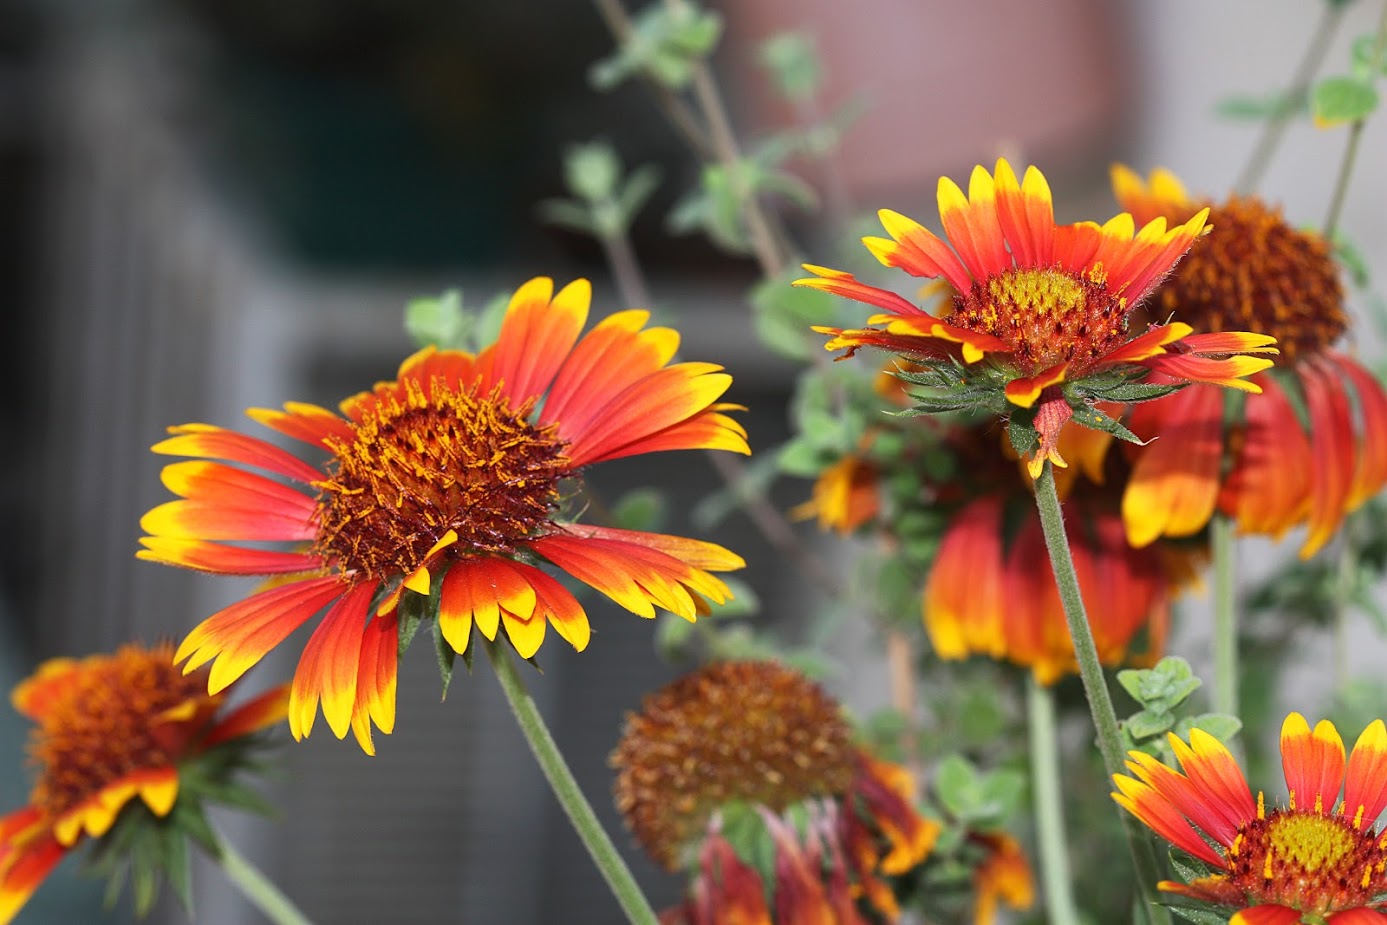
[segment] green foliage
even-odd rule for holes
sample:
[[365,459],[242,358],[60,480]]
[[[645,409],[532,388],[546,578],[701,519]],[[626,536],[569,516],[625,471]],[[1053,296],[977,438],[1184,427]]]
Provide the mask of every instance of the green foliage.
[[728,517],[744,508],[751,500],[764,497],[776,475],[777,457],[775,453],[764,453],[753,457],[742,469],[742,477],[735,482],[701,499],[690,511],[690,519],[698,530],[707,531],[716,527]]
[[1178,715],[1179,708],[1202,683],[1193,673],[1187,661],[1182,658],[1169,656],[1160,660],[1153,669],[1130,669],[1117,672],[1118,683],[1142,708],[1120,724],[1125,748],[1144,751],[1168,761],[1174,758],[1165,739],[1166,733],[1172,731],[1187,740],[1191,729],[1198,728],[1225,743],[1241,729],[1240,719],[1226,714],[1208,713],[1182,717]]
[[692,81],[696,68],[716,47],[722,32],[722,19],[717,13],[702,10],[691,2],[667,3],[657,0],[635,15],[631,34],[612,55],[595,63],[589,71],[589,81],[598,91],[610,91],[632,76],[643,76],[672,90],[683,90]]
[[710,164],[703,166],[698,186],[686,193],[675,205],[667,219],[667,227],[674,234],[705,233],[716,246],[733,253],[744,254],[750,251],[750,238],[743,221],[743,203],[763,195],[778,196],[806,210],[816,208],[818,200],[813,188],[797,177],[778,169],[777,165],[788,153],[778,147],[767,147],[730,165]]
[[986,830],[999,828],[1021,805],[1026,789],[1026,780],[1023,774],[1007,768],[983,772],[961,755],[953,754],[942,759],[937,767],[934,784],[935,792],[941,806],[956,820],[972,828]]
[[822,65],[811,37],[801,32],[788,31],[774,35],[760,46],[758,57],[761,64],[769,71],[776,86],[782,95],[791,102],[804,102],[812,100],[817,94],[823,78]]
[[1223,118],[1248,120],[1277,120],[1305,115],[1308,111],[1308,97],[1304,94],[1275,93],[1264,96],[1255,96],[1243,95],[1226,97],[1215,106],[1215,113]]
[[[1163,903],[1174,913],[1196,925],[1227,925],[1231,914],[1195,900],[1177,896],[1166,896]],[[1180,882],[1186,883],[1218,873],[1208,865],[1180,850],[1172,848],[1169,853],[1170,866],[1176,873]]]
[[426,296],[413,299],[406,305],[404,316],[405,331],[419,347],[435,346],[440,349],[463,350],[474,353],[496,339],[509,301],[509,294],[497,295],[478,311],[470,312],[465,308],[461,291],[453,288],[436,297]]
[[1377,92],[1370,80],[1354,76],[1339,76],[1322,79],[1313,89],[1311,99],[1311,110],[1314,117],[1320,124],[1331,125],[1364,119],[1376,110],[1379,101]]
[[778,278],[761,280],[751,291],[750,300],[755,328],[762,343],[773,351],[793,360],[807,360],[823,351],[819,337],[813,333],[812,326],[832,317],[836,298],[822,290],[790,286],[789,282],[803,275],[802,271],[794,270]]
[[612,505],[610,516],[611,525],[623,529],[641,531],[658,532],[667,519],[667,502],[663,493],[656,489],[646,488],[633,489],[622,496]]
[[1336,231],[1332,243],[1335,256],[1348,273],[1351,282],[1357,289],[1366,289],[1370,284],[1370,271],[1368,263],[1361,251],[1353,241],[1340,231]]
[[605,141],[596,141],[573,146],[564,153],[565,180],[572,199],[549,199],[538,204],[541,220],[605,241],[625,236],[637,215],[659,184],[660,170],[653,165],[642,165],[627,175],[615,149]]
[[1387,55],[1378,47],[1376,35],[1364,34],[1355,38],[1351,48],[1351,70],[1355,77],[1368,81],[1387,74]]

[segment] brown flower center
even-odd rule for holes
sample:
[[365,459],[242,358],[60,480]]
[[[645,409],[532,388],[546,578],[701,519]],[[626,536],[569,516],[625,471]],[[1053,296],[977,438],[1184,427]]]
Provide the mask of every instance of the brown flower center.
[[110,656],[85,659],[57,689],[30,736],[29,752],[41,771],[32,796],[33,804],[54,817],[80,804],[111,783],[135,771],[167,767],[174,763],[183,744],[176,736],[159,736],[160,729],[169,727],[165,711],[193,701],[208,700],[205,671],[185,675],[173,663],[173,649],[168,645],[148,649],[131,645]]
[[1008,344],[1023,374],[1031,374],[1065,361],[1074,364],[1073,374],[1077,374],[1126,340],[1127,301],[1109,291],[1101,267],[1096,267],[1084,277],[1057,269],[1014,269],[975,283],[969,293],[955,298],[955,308],[947,321],[955,326],[992,335]]
[[803,675],[772,662],[727,662],[708,665],[645,698],[640,713],[628,715],[625,732],[610,760],[618,772],[615,787],[616,803],[630,829],[655,860],[673,870],[682,862],[685,850],[702,834],[713,811],[732,801],[754,802],[778,812],[805,799],[845,793],[854,777],[854,753],[850,731],[837,703]]
[[1254,820],[1241,828],[1228,852],[1228,881],[1253,902],[1282,904],[1305,912],[1321,914],[1364,906],[1377,894],[1387,890],[1387,838],[1361,832],[1340,815],[1282,808],[1261,819]]
[[472,388],[455,391],[436,380],[429,395],[418,381],[406,380],[403,399],[385,394],[354,427],[354,440],[332,442],[336,471],[317,485],[319,534],[314,551],[376,580],[412,573],[449,529],[457,532],[459,551],[511,552],[520,541],[545,529],[559,500],[558,481],[571,474],[555,424],[538,428],[527,421],[530,405],[513,410],[498,390],[478,396]]
[[1290,227],[1279,212],[1255,198],[1234,197],[1210,212],[1211,233],[1199,240],[1152,302],[1154,312],[1188,323],[1198,332],[1245,331],[1275,336],[1280,352],[1277,362],[1285,365],[1326,348],[1347,329],[1343,291],[1338,268],[1323,237]]

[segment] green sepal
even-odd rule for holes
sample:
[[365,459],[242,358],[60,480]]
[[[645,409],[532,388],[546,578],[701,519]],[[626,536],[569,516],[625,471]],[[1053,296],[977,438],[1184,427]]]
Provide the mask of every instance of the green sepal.
[[[444,637],[441,631],[440,621],[434,620],[431,625],[435,652],[442,686],[441,699],[445,699],[451,682],[455,660],[457,653]],[[468,645],[468,650],[472,649],[474,645]],[[469,673],[471,666],[468,662]],[[473,632],[477,633],[474,626]]]
[[1028,409],[1018,409],[1012,412],[1007,421],[1007,435],[1013,449],[1020,458],[1024,458],[1035,450],[1039,444],[1039,435],[1034,426],[1034,421],[1037,411],[1036,407]]
[[1124,441],[1142,445],[1146,443],[1119,421],[1111,417],[1094,407],[1088,405],[1084,405],[1073,409],[1072,421],[1082,426],[1108,433]]
[[1077,382],[1064,390],[1072,405],[1078,400],[1091,399],[1133,404],[1159,399],[1179,391],[1185,387],[1186,383],[1151,383],[1133,380],[1125,377],[1091,377]]
[[420,626],[426,619],[436,616],[442,579],[442,575],[433,577],[429,595],[421,595],[407,589],[402,593],[396,609],[398,631],[397,638],[398,646],[397,659],[402,659],[412,643]]

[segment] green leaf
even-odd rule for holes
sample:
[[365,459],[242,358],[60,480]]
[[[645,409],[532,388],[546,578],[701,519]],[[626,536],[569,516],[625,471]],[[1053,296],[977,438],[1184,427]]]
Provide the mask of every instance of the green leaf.
[[1124,726],[1130,733],[1134,740],[1139,741],[1160,735],[1170,730],[1176,718],[1170,711],[1158,711],[1142,710],[1124,721]]
[[1095,387],[1082,383],[1077,391],[1097,399],[1126,403],[1139,403],[1164,397],[1185,388],[1185,383],[1158,384],[1139,382],[1124,381]]
[[1014,451],[1023,458],[1035,450],[1039,443],[1039,436],[1034,427],[1035,409],[1018,409],[1009,416],[1007,424],[1007,430],[1008,438]]
[[760,611],[760,599],[750,585],[740,579],[725,576],[722,580],[728,587],[731,596],[722,604],[710,600],[711,614],[700,619],[722,619],[753,615]]
[[1378,76],[1387,75],[1387,56],[1378,51],[1376,36],[1372,34],[1363,34],[1354,39],[1351,49],[1352,70],[1355,76],[1365,80],[1370,80]]
[[684,660],[695,636],[696,628],[695,624],[671,613],[660,613],[655,627],[654,642],[656,651],[663,660],[676,663]]
[[1350,280],[1356,288],[1365,289],[1370,285],[1370,271],[1368,263],[1361,251],[1351,240],[1341,233],[1335,233],[1333,241],[1334,252],[1339,261],[1349,273]]
[[1241,731],[1242,721],[1237,717],[1229,714],[1215,713],[1206,713],[1181,719],[1173,731],[1188,742],[1190,730],[1198,728],[1226,745]]
[[644,164],[632,171],[627,177],[617,197],[617,204],[624,228],[629,228],[637,215],[660,184],[662,174],[658,166],[651,164]]
[[781,471],[787,474],[807,478],[815,478],[825,468],[832,463],[831,457],[802,436],[797,436],[781,446],[775,453],[777,464]]
[[406,305],[404,324],[407,333],[419,347],[433,345],[443,349],[458,349],[464,346],[467,333],[472,321],[463,311],[462,294],[458,289],[451,289],[436,297],[421,297],[413,299]]
[[1082,406],[1073,409],[1073,421],[1082,426],[1112,434],[1122,440],[1133,443],[1140,444],[1145,443],[1119,421],[1090,406]]
[[811,38],[805,32],[781,32],[762,43],[758,52],[759,61],[770,73],[781,94],[790,102],[807,102],[812,100],[817,93],[822,79],[822,66]]
[[1364,119],[1378,107],[1378,93],[1370,83],[1355,77],[1331,77],[1320,81],[1313,89],[1311,109],[1317,123],[1328,126]]
[[536,209],[540,220],[545,223],[594,237],[599,237],[598,223],[589,206],[566,199],[546,199],[538,203]]
[[935,778],[935,791],[941,804],[953,815],[960,818],[966,818],[979,801],[980,795],[976,768],[959,754],[951,754],[944,757],[939,763]]
[[1304,94],[1289,96],[1282,92],[1261,97],[1245,95],[1227,97],[1217,103],[1215,111],[1220,117],[1234,119],[1259,120],[1281,119],[1305,113],[1307,106],[1307,100]]
[[[441,630],[440,621],[434,619],[431,624],[435,651],[442,684],[441,697],[445,699],[451,682],[455,660],[456,652],[443,636]],[[475,638],[467,648],[469,652],[478,643]],[[474,631],[474,636],[481,635]]]
[[611,510],[611,520],[613,526],[623,529],[648,532],[658,532],[666,517],[667,505],[663,493],[656,489],[647,487],[631,490],[616,501]]
[[623,169],[620,159],[611,144],[601,140],[571,146],[565,151],[563,162],[565,180],[569,191],[580,199],[593,203],[612,199],[615,195]]

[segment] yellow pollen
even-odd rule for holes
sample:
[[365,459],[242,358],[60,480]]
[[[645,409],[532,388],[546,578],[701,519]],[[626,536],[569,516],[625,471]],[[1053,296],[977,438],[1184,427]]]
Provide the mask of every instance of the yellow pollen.
[[1272,856],[1292,862],[1313,873],[1324,867],[1332,867],[1353,851],[1356,841],[1339,820],[1326,818],[1320,815],[1286,814],[1275,819],[1268,828],[1268,848],[1266,870],[1270,871]]
[[1229,847],[1228,852],[1229,856],[1235,857],[1239,854],[1244,838],[1243,833],[1239,832],[1235,837],[1232,843]]
[[1294,789],[1290,789],[1288,796],[1288,807],[1291,811],[1296,809],[1296,794]]
[[498,389],[484,395],[465,385],[455,390],[436,379],[428,391],[418,380],[404,380],[401,397],[381,390],[353,428],[353,439],[329,441],[334,458],[327,478],[317,484],[319,533],[314,550],[377,581],[413,572],[436,542],[451,529],[458,535],[457,553],[511,552],[525,539],[544,532],[559,501],[559,480],[573,474],[554,425],[539,427],[529,422],[530,405],[512,409]]
[[1324,810],[1323,803],[1323,798],[1321,794],[1316,795],[1314,810],[1317,814],[1323,814]]
[[1078,375],[1126,340],[1126,303],[1108,291],[1104,269],[1096,266],[1075,273],[1054,268],[1013,268],[975,283],[969,292],[959,294],[948,320],[951,325],[992,335],[1007,343],[1017,367],[1027,375],[1062,363],[1071,363],[1071,370]]
[[1263,820],[1266,818],[1264,792],[1260,791],[1259,790],[1257,798],[1257,820]]

